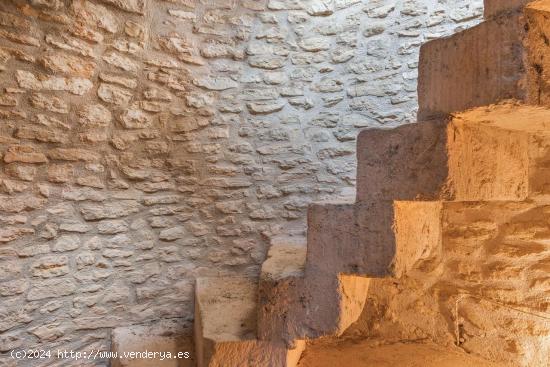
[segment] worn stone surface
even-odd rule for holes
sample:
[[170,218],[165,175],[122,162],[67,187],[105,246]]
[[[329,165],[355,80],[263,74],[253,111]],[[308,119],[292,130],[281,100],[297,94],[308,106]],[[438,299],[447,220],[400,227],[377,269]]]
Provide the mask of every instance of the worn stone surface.
[[481,1],[440,2],[435,0],[411,2],[353,0],[317,1],[272,0],[268,1],[55,0],[1,1],[0,6],[0,155],[0,292],[7,321],[0,323],[10,334],[8,345],[37,346],[82,350],[107,348],[111,328],[165,318],[192,317],[192,280],[199,276],[258,275],[271,238],[281,233],[303,235],[308,204],[313,200],[339,194],[355,185],[355,138],[360,128],[399,125],[415,116],[417,53],[422,42],[477,23],[482,12]]
[[228,277],[220,278],[198,278],[195,293],[195,346],[197,354],[197,366],[201,367],[226,365],[245,366],[261,366],[266,365],[291,367],[296,365],[305,343],[301,342],[289,351],[284,343],[278,342],[260,341],[256,339],[257,281],[253,278]]
[[[546,127],[550,120],[550,109],[513,102],[504,102],[499,104],[482,107],[455,114],[451,119],[427,121],[390,130],[364,130],[358,138],[358,157],[359,161],[357,195],[359,201],[387,200],[444,199],[469,200],[523,200],[548,195],[547,181],[549,172],[544,163],[549,158]],[[412,163],[403,159],[410,156],[416,157]],[[386,162],[382,166],[375,162]]]
[[[493,202],[443,202],[442,214],[439,218],[441,225],[441,238],[440,245],[425,253],[408,276],[397,281],[376,280],[372,282],[367,303],[360,321],[348,331],[350,335],[366,333],[372,336],[381,336],[385,341],[431,339],[442,345],[458,345],[465,351],[479,355],[503,365],[523,366],[544,365],[548,359],[550,351],[543,340],[548,332],[549,327],[546,317],[548,307],[544,300],[547,287],[548,249],[546,217],[547,203],[497,201]],[[515,348],[502,348],[502,344],[513,345]],[[510,335],[510,328],[514,328],[514,333]]]
[[[504,99],[522,99],[526,96],[523,40],[524,26],[520,12],[490,19],[472,28],[449,37],[431,41],[423,46],[420,53],[418,90],[419,106],[419,119],[422,120],[453,112],[494,103]],[[463,59],[460,55],[477,55],[477,57]],[[447,88],[451,84],[455,88]]]
[[158,357],[153,363],[151,359],[139,358],[130,358],[114,360],[112,364],[115,367],[134,366],[132,367],[147,367],[153,364],[160,367],[195,367],[195,356],[192,338],[189,334],[189,330],[190,326],[185,319],[172,319],[155,322],[150,324],[116,328],[112,333],[112,352],[124,353],[148,351],[165,353],[169,352],[173,355],[180,353],[183,357],[171,359],[167,358],[162,360]]

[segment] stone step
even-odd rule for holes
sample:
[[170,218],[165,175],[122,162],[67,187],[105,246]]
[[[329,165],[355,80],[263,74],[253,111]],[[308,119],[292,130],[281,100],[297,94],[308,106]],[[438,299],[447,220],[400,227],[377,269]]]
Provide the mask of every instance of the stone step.
[[403,126],[392,130],[366,130],[360,133],[358,140],[358,159],[357,198],[359,202],[370,202],[378,200],[473,200],[519,200],[550,195],[550,128],[550,109],[510,102],[479,108],[456,114],[450,120],[435,120]]
[[548,40],[550,36],[550,25],[548,20],[550,17],[550,3],[547,1],[535,1],[529,3],[524,10],[526,23],[525,28],[528,29],[526,36],[527,62],[526,60],[527,80],[527,94],[529,103],[550,106],[550,55],[548,49]]
[[[440,229],[437,241],[417,242],[417,250],[421,255],[404,279],[374,281],[369,291],[367,306],[358,325],[368,325],[375,335],[386,340],[413,339],[421,335],[424,340],[458,341],[463,350],[499,361],[517,361],[517,355],[526,356],[524,366],[546,366],[549,354],[545,339],[550,331],[550,325],[545,315],[548,311],[547,296],[549,287],[548,276],[550,269],[550,227],[547,222],[550,211],[550,201],[543,202],[527,201],[460,202],[440,202],[437,219]],[[464,329],[457,331],[449,327],[456,320],[461,320]],[[501,347],[506,343],[518,346],[511,351]],[[396,232],[406,231],[397,220]],[[514,332],[510,334],[510,325],[514,325]],[[428,206],[437,207],[428,202]]]
[[550,106],[550,56],[547,43],[550,36],[550,26],[548,22],[550,15],[550,4],[545,0],[532,1],[522,0],[485,0],[485,14],[487,19],[478,25],[448,37],[438,39],[425,43],[420,50],[418,89],[419,106],[418,119],[425,120],[474,107],[484,106],[513,98],[530,104]]
[[[111,351],[123,356],[124,352],[128,358],[115,358],[111,359],[111,366],[116,367],[195,367],[195,355],[192,337],[191,326],[187,320],[181,319],[168,319],[145,325],[136,325],[124,327],[119,327],[112,330],[111,339]],[[166,356],[168,352],[172,356],[176,356],[179,358],[161,358],[160,353]]]
[[355,367],[448,367],[505,367],[504,364],[492,363],[479,357],[469,354],[457,347],[444,347],[429,343],[424,344],[408,342],[388,344],[383,341],[357,340],[347,340],[343,341],[321,341],[312,345],[300,363],[299,367],[332,367],[336,366]]
[[418,119],[421,121],[474,107],[487,105],[511,98],[523,100],[525,96],[525,83],[524,50],[523,46],[524,26],[520,13],[516,12],[489,19],[473,27],[448,37],[438,39],[427,42],[421,47],[419,63],[418,90],[419,106]]
[[237,277],[221,277],[219,278],[200,278],[196,280],[195,301],[195,347],[197,358],[197,367],[294,367],[298,361],[301,351],[298,346],[290,351],[283,343],[264,341],[257,340],[257,309],[258,283],[257,279]]
[[[308,247],[306,265],[306,278],[313,274],[341,274],[354,275],[367,278],[400,277],[410,269],[416,260],[407,247],[409,238],[421,238],[425,241],[432,241],[439,230],[434,224],[437,218],[438,202],[392,201],[382,201],[375,203],[360,202],[356,203],[328,203],[311,205],[308,212]],[[399,232],[394,229],[397,222],[408,230]]]
[[259,286],[258,331],[258,338],[262,340],[282,340],[293,345],[295,337],[299,334],[300,317],[303,313],[304,304],[300,302],[300,295],[304,287],[304,275],[307,247],[305,237],[293,237],[285,236],[272,239],[267,258],[262,265]]
[[500,14],[508,12],[517,11],[532,0],[484,0],[484,17],[489,18],[500,15]]
[[[312,338],[329,335],[336,336],[341,335],[350,325],[356,321],[363,311],[371,279],[396,276],[406,273],[422,254],[417,242],[429,247],[439,239],[438,216],[439,203],[418,203],[414,202],[398,203],[387,201],[377,203],[331,202],[315,203],[308,208],[308,224],[307,251],[304,285],[301,292],[302,307],[295,307],[296,319],[301,321],[293,331],[299,330],[294,337],[306,336]],[[395,232],[395,221],[399,221],[402,231]]]

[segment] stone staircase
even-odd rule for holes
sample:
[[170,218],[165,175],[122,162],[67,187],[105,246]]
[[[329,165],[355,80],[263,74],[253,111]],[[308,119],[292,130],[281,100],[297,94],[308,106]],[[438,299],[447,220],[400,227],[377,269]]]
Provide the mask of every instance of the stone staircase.
[[[427,43],[422,49],[419,83],[420,122],[390,130],[365,130],[359,135],[357,148],[358,166],[356,199],[347,201],[315,203],[309,207],[307,239],[293,236],[274,238],[259,278],[197,278],[195,293],[195,346],[197,367],[289,367],[297,365],[307,340],[327,336],[341,336],[362,313],[372,279],[405,277],[409,272],[447,256],[457,263],[479,253],[479,242],[490,228],[506,225],[515,226],[516,239],[511,235],[483,250],[485,255],[508,251],[526,251],[527,245],[518,250],[514,239],[531,243],[546,233],[522,222],[514,223],[513,216],[531,211],[538,213],[532,220],[544,221],[545,206],[550,198],[550,109],[543,106],[550,97],[546,38],[550,33],[550,1],[539,1],[529,4],[524,12],[518,9],[525,1],[486,0],[486,20],[478,26],[447,38]],[[470,291],[469,278],[455,288]],[[536,249],[549,250],[541,244],[528,254],[538,261]],[[453,238],[463,239],[463,243],[454,243]]]

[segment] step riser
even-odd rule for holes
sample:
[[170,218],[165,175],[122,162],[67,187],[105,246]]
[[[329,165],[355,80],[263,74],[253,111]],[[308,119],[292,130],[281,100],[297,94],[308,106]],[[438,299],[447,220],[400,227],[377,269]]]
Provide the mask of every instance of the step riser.
[[249,278],[227,277],[223,278],[197,278],[195,293],[195,347],[197,359],[197,367],[295,367],[305,346],[305,342],[296,342],[291,351],[284,343],[277,341],[262,341],[257,339],[256,334],[257,330],[258,292],[257,279]]
[[357,157],[358,161],[357,176],[357,202],[372,202],[380,200],[413,200],[418,197],[425,199],[436,199],[443,193],[448,175],[448,169],[446,120],[435,120],[427,122],[406,125],[390,130],[371,129],[360,131],[357,142]]
[[348,204],[315,204],[310,206],[308,214],[308,251],[306,263],[306,279],[308,280],[318,272],[329,274],[343,274],[371,278],[377,278],[403,275],[414,266],[425,249],[423,245],[429,246],[438,241],[440,232],[439,221],[441,206],[440,202],[410,201],[387,202],[373,204],[362,203]]
[[[547,129],[550,125],[550,114],[545,109],[523,105],[503,104],[487,110],[481,108],[456,115],[451,121],[432,121],[409,125],[386,131],[374,130],[363,131],[358,137],[358,159],[357,202],[371,202],[379,200],[457,200],[461,201],[500,200],[522,200],[550,194],[550,134]],[[521,130],[522,124],[528,125],[534,120],[543,122],[535,131]]]
[[527,102],[533,104],[538,104],[550,106],[550,55],[548,51],[548,46],[550,35],[550,6],[544,12],[534,4],[525,8],[525,20],[529,30],[526,37],[527,55],[527,59],[526,66],[528,83],[527,84]]
[[321,269],[315,269],[309,268],[307,272],[307,278],[313,281],[307,284],[301,299],[306,300],[307,308],[299,315],[301,321],[297,330],[301,338],[314,339],[327,336],[341,336],[360,316],[364,307],[368,293],[368,289],[371,279],[363,277],[348,275],[336,275],[325,272]]
[[529,196],[529,149],[530,139],[527,134],[477,126],[466,126],[455,120],[448,128],[448,157],[449,179],[452,183],[452,191],[455,200],[523,200]]
[[281,345],[277,347],[272,343],[267,342],[251,341],[246,342],[241,341],[237,342],[215,343],[206,343],[203,364],[196,367],[292,367],[296,364],[289,364],[298,359],[294,355],[289,357],[286,348]]
[[[418,86],[419,109],[418,116],[420,121],[475,107],[483,106],[509,99],[516,99],[531,104],[550,106],[550,55],[548,51],[548,39],[550,39],[550,7],[543,2],[531,2],[524,0],[492,0],[486,2],[485,13],[487,20],[476,26],[449,37],[428,42],[421,47],[420,56]],[[464,55],[475,55],[475,57],[464,57]]]
[[282,343],[293,349],[297,343],[304,343],[296,340],[303,334],[301,330],[305,313],[305,303],[303,299],[303,294],[305,287],[305,279],[304,274],[307,249],[306,238],[301,236],[297,237],[281,236],[272,239],[267,258],[262,265],[258,291],[258,339]]
[[306,262],[305,283],[299,299],[305,300],[306,307],[294,307],[289,313],[294,320],[307,320],[300,331],[300,321],[291,329],[297,332],[294,337],[315,338],[328,335],[339,336],[353,323],[357,320],[363,311],[371,279],[392,276],[402,276],[414,267],[417,263],[440,247],[441,234],[440,227],[441,206],[440,202],[383,202],[375,205],[362,203],[350,204],[315,204],[310,206],[308,214],[308,250]]
[[275,281],[261,280],[259,290],[258,331],[258,338],[262,340],[279,341],[288,345],[292,345],[296,339],[300,339],[303,335],[302,329],[303,317],[305,314],[305,302],[301,301],[305,285],[303,277],[294,277],[280,281]]
[[522,81],[525,77],[523,58],[523,26],[519,12],[515,14],[506,14],[501,17],[488,20],[476,26],[449,37],[428,42],[421,47],[420,56],[418,86],[419,110],[419,121],[474,107],[488,105],[506,99],[513,98],[523,100],[525,95]]
[[493,17],[505,12],[518,11],[525,5],[532,0],[484,0],[484,17],[489,18]]

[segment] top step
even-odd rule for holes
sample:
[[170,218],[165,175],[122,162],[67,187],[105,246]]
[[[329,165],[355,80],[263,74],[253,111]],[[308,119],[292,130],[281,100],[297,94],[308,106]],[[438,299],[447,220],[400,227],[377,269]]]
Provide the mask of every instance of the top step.
[[422,45],[420,52],[418,84],[418,94],[419,106],[418,121],[435,118],[466,109],[492,104],[507,99],[525,100],[525,87],[523,81],[525,77],[523,36],[525,32],[519,12],[484,21],[476,26],[450,36],[430,41]]
[[523,6],[533,0],[484,0],[484,18],[490,18],[503,13],[513,11],[519,10]]
[[519,0],[485,0],[486,20],[474,27],[465,30],[451,36],[430,41],[421,46],[420,54],[418,84],[418,98],[419,102],[418,121],[436,118],[467,109],[497,103],[507,99],[516,99],[531,104],[550,106],[550,49],[547,42],[550,37],[550,3],[546,0],[533,1]]
[[467,201],[490,200],[519,200],[550,195],[550,109],[516,103],[503,103],[479,108],[456,114],[448,120],[436,120],[403,126],[392,130],[364,130],[358,138],[358,201],[387,200],[456,200]]

